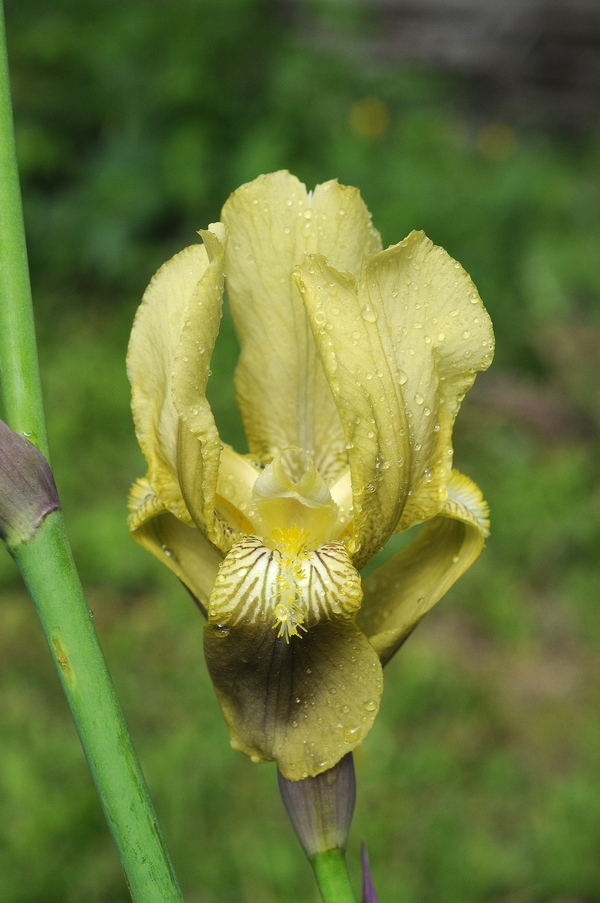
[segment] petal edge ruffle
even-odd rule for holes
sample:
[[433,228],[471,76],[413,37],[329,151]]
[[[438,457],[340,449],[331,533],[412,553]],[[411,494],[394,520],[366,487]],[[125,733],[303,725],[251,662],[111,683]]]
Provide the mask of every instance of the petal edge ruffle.
[[366,635],[384,664],[391,658],[422,618],[479,556],[489,531],[488,508],[477,486],[457,471],[453,471],[448,488],[448,498],[440,514],[426,523],[413,541],[379,568],[363,582],[363,603],[356,619],[357,624]]
[[222,558],[220,554],[195,527],[189,526],[174,516],[154,494],[147,480],[141,478],[132,487],[129,499],[130,514],[129,527],[134,540],[170,569],[188,589],[206,615],[208,607],[208,602]]

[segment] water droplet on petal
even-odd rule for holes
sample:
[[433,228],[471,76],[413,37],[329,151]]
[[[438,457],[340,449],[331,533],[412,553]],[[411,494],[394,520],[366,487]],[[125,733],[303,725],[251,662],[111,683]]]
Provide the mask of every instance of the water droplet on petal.
[[366,304],[361,313],[362,318],[366,321],[370,323],[376,322],[378,315],[376,309],[370,304]]
[[228,636],[230,632],[230,628],[225,625],[217,624],[215,628],[215,634],[219,637],[224,637]]

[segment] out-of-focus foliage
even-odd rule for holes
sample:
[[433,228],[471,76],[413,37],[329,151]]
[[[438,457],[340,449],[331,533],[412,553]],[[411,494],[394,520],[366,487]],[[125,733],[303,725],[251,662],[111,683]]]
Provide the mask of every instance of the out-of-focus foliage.
[[[253,767],[230,748],[202,660],[200,616],[181,588],[130,540],[124,521],[128,484],[144,470],[131,425],[123,358],[133,314],[151,274],[170,254],[195,240],[195,230],[215,219],[229,191],[260,173],[286,166],[311,185],[332,177],[359,186],[387,243],[421,227],[470,271],[495,322],[498,340],[497,363],[476,385],[458,419],[456,464],[477,479],[492,507],[492,535],[480,561],[421,626],[387,670],[384,706],[375,728],[357,756],[359,800],[349,852],[354,868],[361,835],[367,840],[375,885],[382,901],[469,903],[496,898],[587,901],[600,895],[600,775],[598,726],[600,625],[600,481],[598,476],[600,360],[600,139],[596,133],[567,138],[470,116],[461,85],[427,72],[392,71],[347,53],[344,35],[372,30],[367,8],[331,3],[286,5],[248,0],[53,0],[8,0],[6,9],[19,149],[53,463],[74,548],[102,639],[189,903],[315,900],[312,879],[284,817],[271,767]],[[0,898],[7,903],[116,903],[127,898],[120,870],[37,626],[10,559],[1,555]],[[227,315],[212,367],[211,398],[223,437],[244,448],[230,380],[238,347]]]

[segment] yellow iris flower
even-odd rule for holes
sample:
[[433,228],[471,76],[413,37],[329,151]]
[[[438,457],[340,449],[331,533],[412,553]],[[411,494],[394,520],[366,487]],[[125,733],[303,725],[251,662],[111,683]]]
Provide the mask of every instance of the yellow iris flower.
[[[204,243],[186,248],[161,267],[148,287],[133,326],[128,356],[134,421],[149,473],[131,489],[129,525],[134,538],[181,578],[207,614],[204,655],[235,747],[258,761],[275,760],[283,776],[294,781],[327,770],[364,739],[376,716],[383,687],[382,668],[423,616],[480,554],[488,528],[487,507],[475,485],[452,469],[451,430],[460,405],[477,372],[489,366],[493,352],[492,326],[474,285],[460,265],[418,231],[384,251],[358,190],[330,181],[311,191],[286,171],[263,176],[235,191],[223,207],[222,220],[200,233]],[[222,444],[205,394],[212,350],[217,337],[225,281],[241,351],[234,382],[251,455],[243,456]],[[393,534],[424,523],[416,538],[361,583],[360,572]]]

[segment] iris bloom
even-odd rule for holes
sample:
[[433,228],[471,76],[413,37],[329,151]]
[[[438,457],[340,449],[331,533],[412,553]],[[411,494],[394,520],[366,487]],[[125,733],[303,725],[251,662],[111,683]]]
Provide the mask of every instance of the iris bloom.
[[[285,778],[296,780],[327,770],[365,738],[378,711],[383,683],[381,670],[418,622],[480,554],[488,527],[487,508],[476,485],[452,469],[451,430],[460,405],[477,372],[489,366],[494,348],[491,323],[474,286],[463,268],[419,231],[385,250],[358,191],[330,180],[310,192],[288,172],[264,175],[234,192],[223,208],[222,221],[199,233],[204,241],[177,254],[156,273],[147,290],[133,326],[128,358],[135,426],[149,472],[131,489],[129,525],[134,538],[178,575],[207,614],[204,645],[208,668],[235,747],[258,761],[275,760]],[[251,454],[243,456],[221,442],[205,392],[220,321],[224,282],[241,347],[234,383]],[[361,583],[360,572],[392,535],[423,523],[417,537]]]

